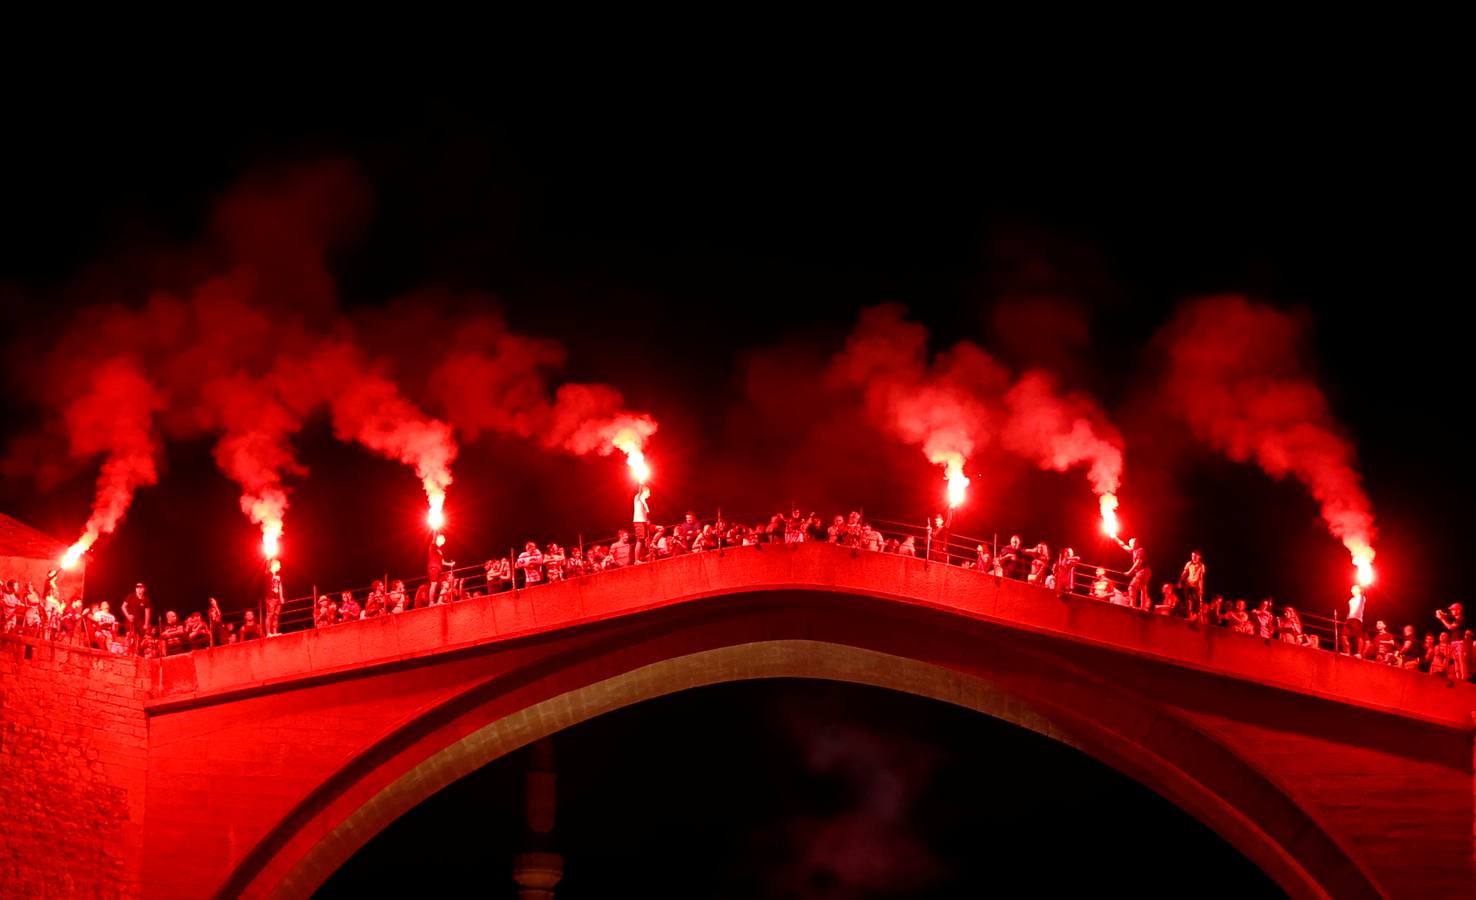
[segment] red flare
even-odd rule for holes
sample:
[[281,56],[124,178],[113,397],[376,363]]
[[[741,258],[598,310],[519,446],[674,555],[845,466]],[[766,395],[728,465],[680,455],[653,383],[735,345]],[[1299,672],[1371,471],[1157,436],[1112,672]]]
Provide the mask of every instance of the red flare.
[[1371,557],[1367,556],[1356,556],[1353,561],[1357,575],[1357,580],[1359,585],[1366,587],[1372,584],[1375,578]]
[[643,486],[652,474],[642,449],[645,438],[650,434],[637,427],[621,427],[611,438],[611,446],[627,455],[627,463],[634,479]]
[[432,531],[439,532],[444,526],[446,521],[443,509],[444,499],[444,494],[431,496],[427,522]]
[[264,525],[262,544],[263,552],[266,558],[275,562],[280,550],[280,539],[283,526],[279,523]]
[[963,503],[970,480],[962,471],[962,459],[960,458],[955,461],[950,461],[947,465],[947,492],[948,504],[951,509],[955,508]]
[[85,536],[67,550],[60,561],[61,568],[65,570],[71,570],[93,543],[91,536]]
[[1118,536],[1120,525],[1117,514],[1118,501],[1114,493],[1104,493],[1100,498],[1100,506],[1104,533],[1116,540]]

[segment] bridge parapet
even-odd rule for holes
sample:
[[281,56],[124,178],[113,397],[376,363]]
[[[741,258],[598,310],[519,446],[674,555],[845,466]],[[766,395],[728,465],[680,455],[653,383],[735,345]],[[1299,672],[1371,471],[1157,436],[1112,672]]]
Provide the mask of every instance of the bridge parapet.
[[839,604],[856,595],[956,615],[977,622],[1353,706],[1472,733],[1476,687],[1313,649],[1252,637],[1078,597],[1065,597],[1043,588],[913,558],[811,543],[756,546],[686,556],[536,587],[157,660],[152,663],[151,712],[216,702],[390,666],[404,666],[493,644],[521,641],[668,608],[747,594],[799,591],[833,596]]

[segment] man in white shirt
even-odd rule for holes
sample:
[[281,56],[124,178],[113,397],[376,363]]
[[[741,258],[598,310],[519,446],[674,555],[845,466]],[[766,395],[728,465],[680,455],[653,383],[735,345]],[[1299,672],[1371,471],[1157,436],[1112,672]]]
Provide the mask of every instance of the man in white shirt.
[[1366,599],[1361,586],[1354,584],[1351,589],[1351,595],[1348,601],[1348,614],[1340,650],[1345,654],[1354,653],[1361,657],[1365,648],[1364,645],[1363,622],[1366,606]]
[[633,506],[633,531],[636,539],[635,548],[635,561],[640,564],[646,561],[648,533],[649,507],[650,489],[642,483],[635,494]]

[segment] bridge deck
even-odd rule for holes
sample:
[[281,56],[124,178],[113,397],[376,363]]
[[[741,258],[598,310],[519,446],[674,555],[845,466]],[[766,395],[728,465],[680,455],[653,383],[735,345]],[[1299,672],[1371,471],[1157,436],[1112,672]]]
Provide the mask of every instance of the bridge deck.
[[157,660],[152,665],[151,715],[363,672],[378,667],[407,664],[479,646],[530,639],[588,625],[721,596],[780,591],[811,591],[834,595],[859,595],[942,611],[999,626],[1223,677],[1469,732],[1476,703],[1476,687],[1322,651],[1247,636],[1081,598],[1062,598],[1057,593],[918,559],[818,544],[777,544],[697,554],[503,594]]

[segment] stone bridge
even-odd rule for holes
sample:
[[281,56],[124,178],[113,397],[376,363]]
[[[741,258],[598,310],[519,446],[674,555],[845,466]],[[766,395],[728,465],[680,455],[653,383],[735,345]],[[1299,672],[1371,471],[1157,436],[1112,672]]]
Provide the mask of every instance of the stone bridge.
[[139,664],[147,736],[131,806],[138,881],[146,895],[307,896],[378,832],[440,788],[511,751],[602,713],[687,688],[751,678],[804,677],[878,686],[965,706],[1062,741],[1140,781],[1206,823],[1296,897],[1470,896],[1476,883],[1473,734],[1476,687],[1099,603],[920,560],[816,543],[742,548],[688,556],[528,590]]

